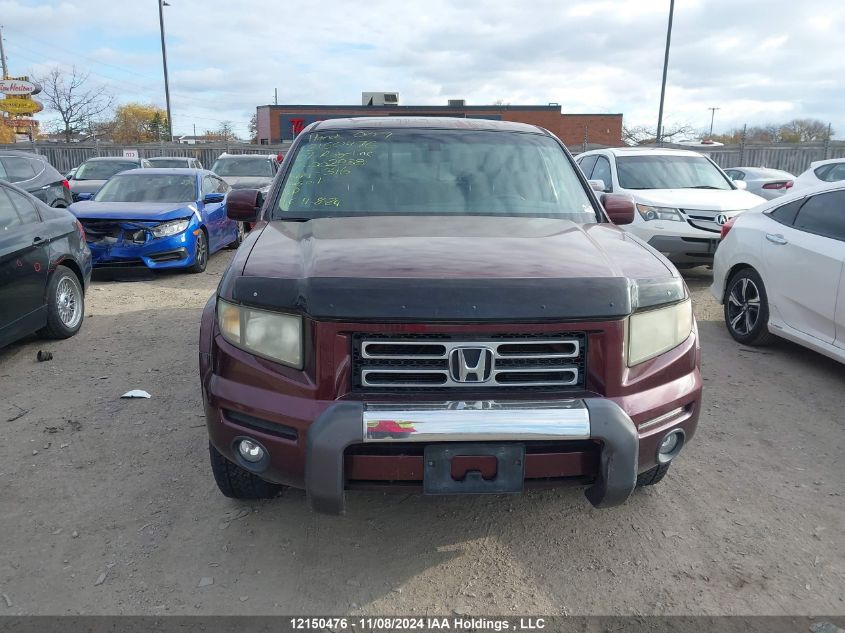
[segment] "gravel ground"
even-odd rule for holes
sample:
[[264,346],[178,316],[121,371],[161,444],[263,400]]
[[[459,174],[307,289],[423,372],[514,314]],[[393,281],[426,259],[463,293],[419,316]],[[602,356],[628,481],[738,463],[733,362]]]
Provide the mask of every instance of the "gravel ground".
[[[349,612],[371,614],[845,614],[845,470],[842,466],[845,367],[785,341],[765,349],[740,347],[725,333],[720,308],[709,296],[707,270],[689,273],[702,340],[705,401],[698,434],[661,484],[636,494],[624,507],[594,511],[576,489],[531,492],[520,497],[448,499],[352,493],[345,518],[311,514],[298,490],[270,502],[240,504],[217,493],[209,470],[197,372],[197,334],[200,309],[217,284],[230,253],[214,255],[205,275],[168,275],[137,283],[94,282],[88,296],[87,317],[78,337],[60,342],[29,339],[0,350],[0,614],[337,614]],[[152,393],[151,400],[120,400],[119,395],[135,387]],[[39,348],[54,352],[52,362],[36,363]]]

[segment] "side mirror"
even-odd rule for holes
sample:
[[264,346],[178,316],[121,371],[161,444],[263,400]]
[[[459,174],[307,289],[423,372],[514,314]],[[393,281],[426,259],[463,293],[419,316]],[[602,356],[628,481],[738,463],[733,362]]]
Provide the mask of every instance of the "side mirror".
[[227,206],[227,216],[229,219],[241,222],[253,222],[257,221],[262,200],[261,193],[255,189],[239,189],[231,191],[228,195]]
[[734,180],[733,183],[737,188],[738,189],[742,190],[746,190],[747,188],[747,184],[745,181],[741,180]]
[[208,204],[221,203],[225,198],[225,193],[213,192],[205,195],[203,199],[203,203]]
[[88,192],[86,193],[81,193],[77,194],[77,197],[78,201],[83,201],[92,200],[95,194],[96,193]]
[[594,180],[589,180],[588,182],[590,186],[594,191],[599,192],[607,192],[607,187],[602,179],[596,179]]
[[601,197],[602,204],[611,222],[617,225],[623,225],[630,224],[634,221],[635,213],[635,208],[633,200],[627,196],[619,194],[606,194]]

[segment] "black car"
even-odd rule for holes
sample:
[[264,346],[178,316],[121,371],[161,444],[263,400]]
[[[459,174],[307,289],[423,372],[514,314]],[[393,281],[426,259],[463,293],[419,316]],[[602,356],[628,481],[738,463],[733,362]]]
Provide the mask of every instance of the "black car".
[[92,267],[91,257],[81,225],[69,211],[48,206],[16,186],[0,181],[0,347],[34,332],[49,338],[66,338],[75,334],[81,326],[84,314],[84,295],[90,280]]
[[152,166],[146,159],[135,159],[111,156],[113,157],[99,157],[88,159],[76,169],[69,180],[70,191],[74,202],[79,201],[79,194],[85,193],[92,194],[96,193],[105,182],[114,175],[123,171],[139,168],[148,168]]
[[0,150],[0,179],[13,183],[30,193],[49,206],[63,208],[71,205],[72,199],[67,179],[49,164],[44,156],[37,154],[15,150]]

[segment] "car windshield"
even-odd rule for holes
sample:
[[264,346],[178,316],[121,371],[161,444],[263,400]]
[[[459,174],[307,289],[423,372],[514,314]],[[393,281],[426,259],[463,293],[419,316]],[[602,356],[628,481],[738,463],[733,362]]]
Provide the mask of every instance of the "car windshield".
[[227,158],[220,158],[213,164],[212,171],[218,175],[224,177],[273,177],[272,167],[269,159],[265,157],[261,157],[237,158],[229,157]]
[[105,180],[122,171],[138,168],[138,163],[127,161],[91,161],[85,163],[79,167],[74,176],[74,180]]
[[196,181],[195,176],[183,175],[142,173],[118,175],[110,179],[99,191],[94,198],[96,202],[189,202],[197,200]]
[[181,158],[156,158],[152,159],[149,159],[154,168],[184,168],[188,166],[187,159]]
[[429,129],[360,129],[311,133],[298,148],[274,211],[275,219],[324,217],[350,215],[491,215],[565,218],[578,223],[597,222],[596,215],[586,191],[562,148],[552,137],[533,133]]
[[731,184],[709,160],[702,156],[666,155],[644,155],[642,156],[618,156],[616,161],[619,185],[626,189],[667,189],[694,188],[728,190],[732,189]]

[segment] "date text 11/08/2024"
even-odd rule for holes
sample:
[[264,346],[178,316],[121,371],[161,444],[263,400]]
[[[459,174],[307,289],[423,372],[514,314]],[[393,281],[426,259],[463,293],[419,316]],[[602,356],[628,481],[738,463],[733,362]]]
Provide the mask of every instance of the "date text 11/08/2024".
[[290,618],[291,630],[339,630],[377,631],[389,632],[394,631],[426,631],[443,630],[466,631],[501,631],[512,630],[517,631],[544,630],[546,623],[544,618],[524,617],[514,618],[452,617],[360,617],[356,618],[338,617],[298,617]]

